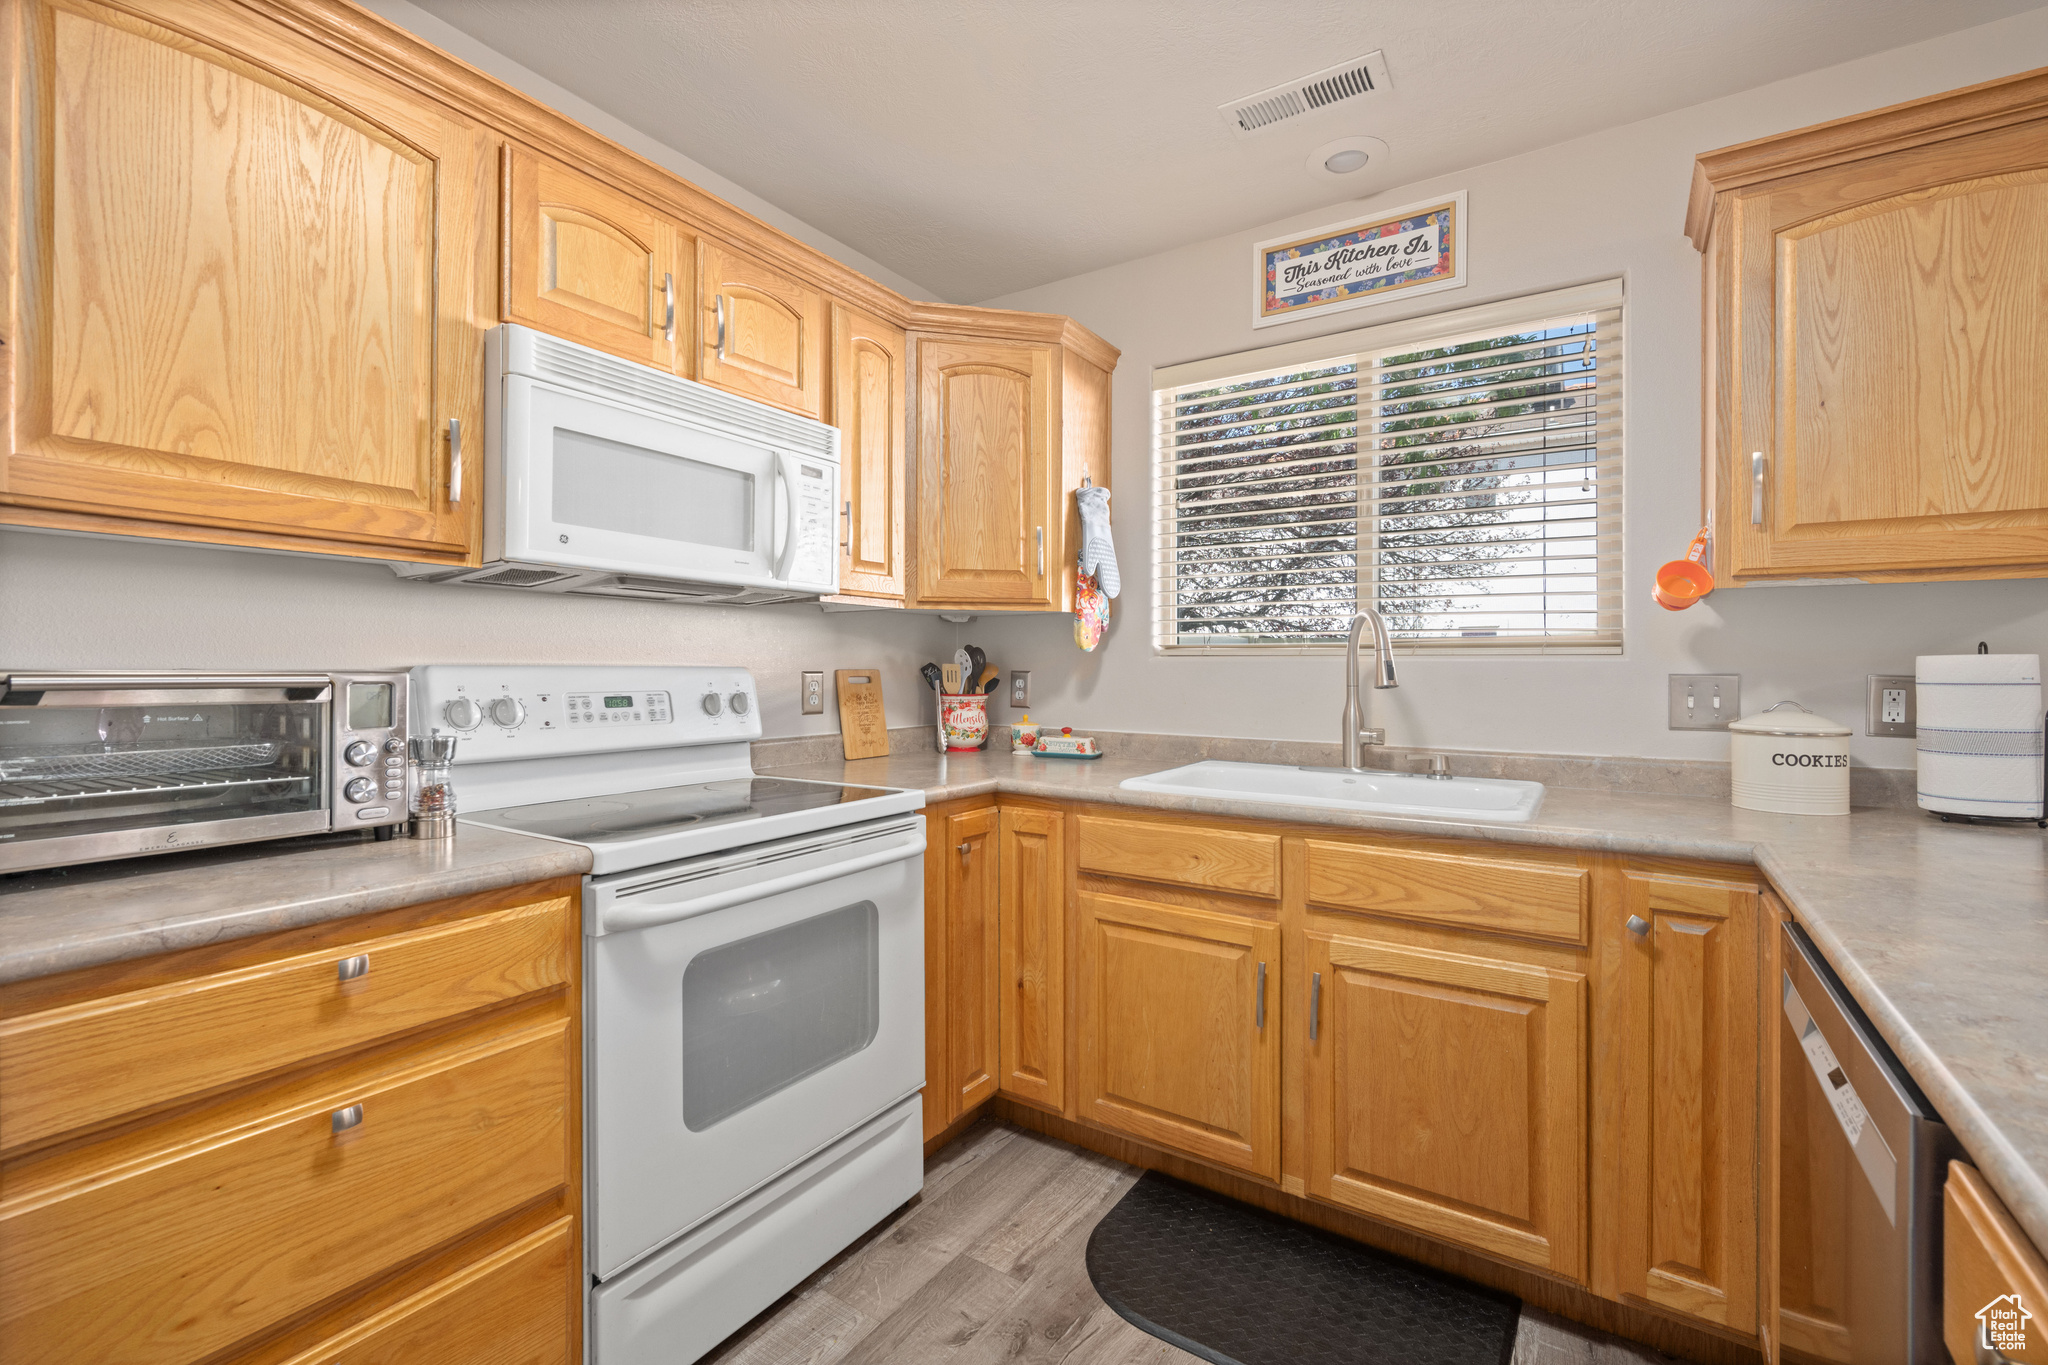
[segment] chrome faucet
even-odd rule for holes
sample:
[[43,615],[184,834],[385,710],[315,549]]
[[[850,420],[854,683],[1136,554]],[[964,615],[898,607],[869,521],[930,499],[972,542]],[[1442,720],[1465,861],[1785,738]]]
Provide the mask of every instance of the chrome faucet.
[[1346,661],[1346,693],[1342,725],[1343,743],[1343,767],[1353,771],[1364,771],[1363,750],[1366,745],[1384,745],[1385,730],[1362,728],[1364,718],[1359,688],[1360,664],[1359,652],[1361,632],[1369,624],[1372,629],[1377,675],[1373,686],[1377,689],[1396,688],[1398,682],[1387,629],[1382,615],[1375,609],[1368,607],[1359,611],[1350,622]]

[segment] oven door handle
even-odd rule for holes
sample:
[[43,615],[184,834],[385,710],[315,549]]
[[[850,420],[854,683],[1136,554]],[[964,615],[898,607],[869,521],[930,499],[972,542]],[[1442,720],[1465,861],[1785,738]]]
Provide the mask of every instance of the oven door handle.
[[720,911],[745,903],[764,899],[924,855],[927,843],[921,825],[910,841],[857,857],[759,882],[733,887],[708,895],[672,900],[659,900],[638,904],[621,904],[617,899],[599,908],[595,930],[597,935],[640,930]]

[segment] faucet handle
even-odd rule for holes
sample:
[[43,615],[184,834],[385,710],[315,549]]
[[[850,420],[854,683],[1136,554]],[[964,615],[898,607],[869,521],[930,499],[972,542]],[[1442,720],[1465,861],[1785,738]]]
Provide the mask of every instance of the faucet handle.
[[1386,731],[1382,728],[1361,728],[1357,733],[1357,740],[1360,745],[1376,745],[1383,746],[1386,742]]

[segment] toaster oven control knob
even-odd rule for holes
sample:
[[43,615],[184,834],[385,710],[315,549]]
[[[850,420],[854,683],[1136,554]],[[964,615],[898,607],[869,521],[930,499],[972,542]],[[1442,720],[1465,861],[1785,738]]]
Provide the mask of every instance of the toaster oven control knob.
[[370,800],[377,793],[377,785],[373,779],[366,777],[357,777],[347,782],[343,794],[348,801],[355,804],[361,804]]
[[385,741],[383,745],[384,753],[391,756],[400,756],[406,753],[406,744],[403,738],[393,736]]
[[376,753],[376,746],[367,741],[357,740],[347,745],[344,751],[344,760],[350,767],[363,767],[369,765]]
[[522,723],[526,715],[524,708],[514,697],[504,696],[490,701],[485,708],[493,723],[504,728],[514,728]]
[[720,697],[714,693],[706,693],[702,699],[702,708],[707,716],[718,716],[723,711],[723,704]]
[[750,708],[750,698],[745,692],[741,691],[732,694],[729,700],[729,706],[732,712],[737,715],[746,715]]
[[446,703],[443,709],[444,717],[450,726],[459,731],[473,730],[481,724],[483,717],[483,710],[475,700],[465,697],[458,697]]

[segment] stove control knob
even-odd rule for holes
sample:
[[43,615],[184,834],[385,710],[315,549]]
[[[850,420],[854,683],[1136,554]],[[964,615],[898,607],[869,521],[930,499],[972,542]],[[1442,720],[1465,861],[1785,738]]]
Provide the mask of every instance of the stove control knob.
[[376,752],[376,746],[366,741],[358,740],[347,745],[344,751],[344,759],[347,764],[354,767],[363,767],[370,763]]
[[724,708],[720,697],[714,693],[706,693],[702,699],[702,709],[707,716],[718,716]]
[[377,786],[373,779],[366,777],[357,777],[347,782],[343,793],[347,801],[356,804],[361,804],[370,800],[376,794]]
[[525,710],[519,701],[508,695],[490,701],[485,708],[492,722],[503,728],[515,728],[522,723],[526,715]]
[[747,693],[740,691],[732,694],[729,700],[729,706],[732,712],[737,715],[744,715],[748,713],[751,703]]
[[443,709],[444,717],[451,727],[459,731],[470,731],[478,727],[483,719],[483,710],[477,702],[467,697],[458,697],[445,704]]

